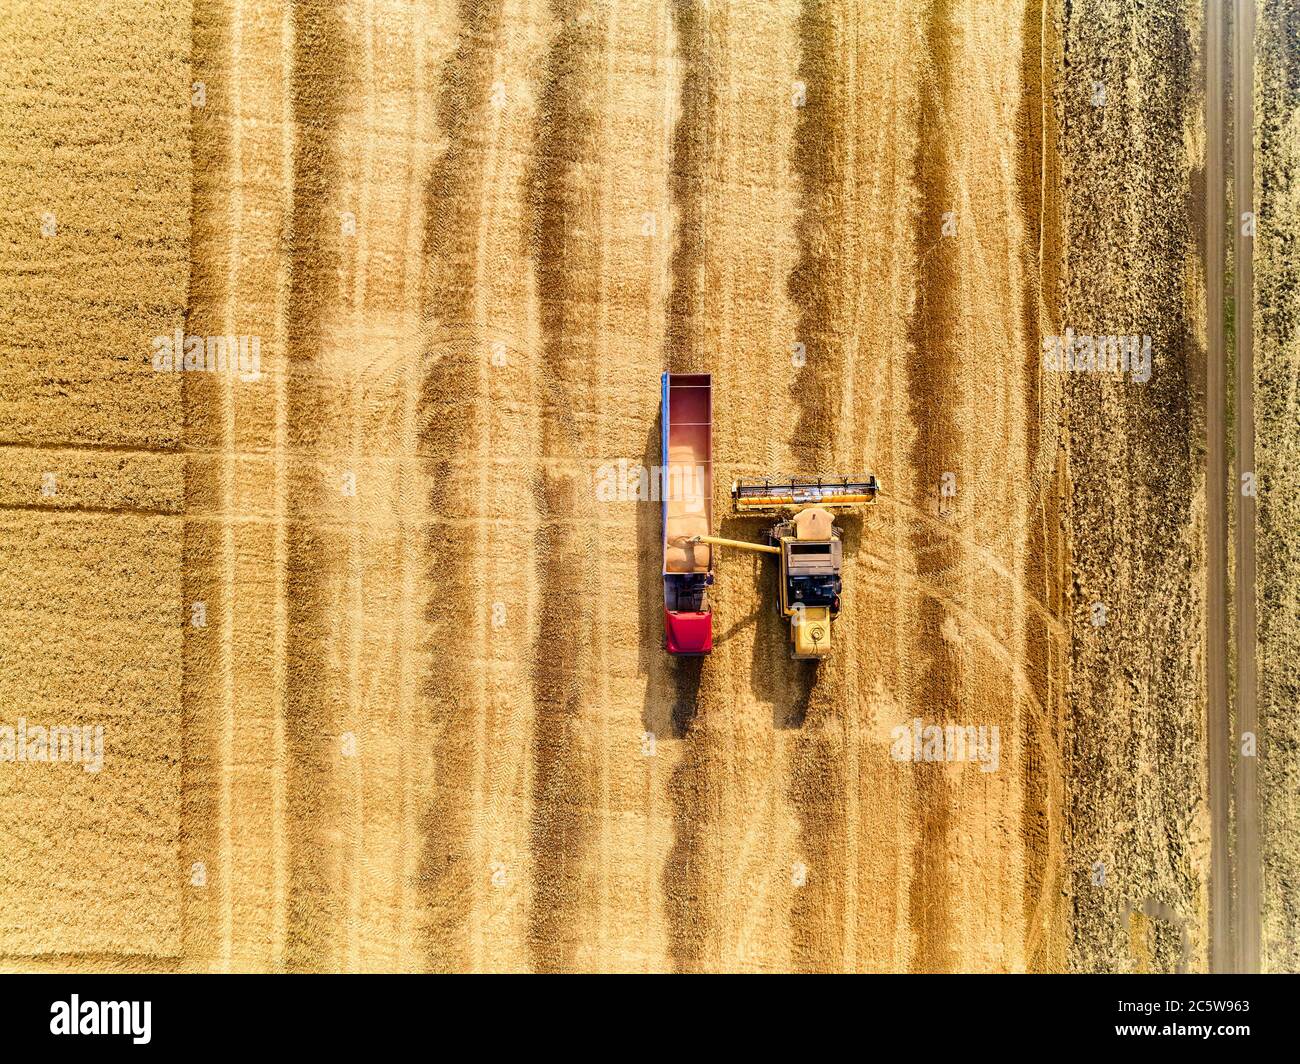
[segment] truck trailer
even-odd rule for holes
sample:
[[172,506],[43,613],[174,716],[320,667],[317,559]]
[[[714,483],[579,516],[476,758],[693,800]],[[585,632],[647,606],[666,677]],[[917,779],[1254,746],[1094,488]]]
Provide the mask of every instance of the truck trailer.
[[674,655],[702,655],[712,650],[712,616],[708,601],[708,589],[713,583],[713,547],[699,538],[712,536],[712,401],[710,374],[674,374],[665,372],[662,377],[662,466],[659,470],[663,521],[663,559],[665,648]]

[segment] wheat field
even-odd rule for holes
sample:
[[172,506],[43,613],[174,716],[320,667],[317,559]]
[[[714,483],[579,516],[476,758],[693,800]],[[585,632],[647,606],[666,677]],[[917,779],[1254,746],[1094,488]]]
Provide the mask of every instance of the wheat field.
[[[1208,965],[1209,816],[1205,775],[1204,132],[1200,6],[1021,0],[217,0],[41,1],[0,14],[0,174],[9,193],[0,215],[0,725],[102,727],[102,764],[0,764],[0,965],[8,970],[315,971],[1156,971]],[[604,472],[659,462],[661,372],[712,373],[717,534],[755,540],[763,523],[729,511],[731,479],[780,472],[878,474],[886,492],[873,508],[844,516],[845,606],[827,663],[791,662],[763,558],[724,550],[712,593],[716,647],[706,660],[663,653],[659,504],[600,495]],[[1260,307],[1279,306],[1261,373],[1277,432],[1259,445],[1279,487],[1295,476],[1294,223],[1296,98],[1270,90],[1260,112],[1288,133],[1256,179],[1285,202]],[[1294,530],[1277,510],[1264,647],[1279,749],[1296,728]],[[1266,805],[1266,956],[1294,968],[1294,772],[1277,761]],[[1049,372],[1042,344],[1064,332],[1150,335],[1151,381]],[[997,729],[996,764],[899,760],[895,736],[916,724]],[[1283,6],[1261,4],[1261,26],[1280,35],[1273,75],[1296,69]]]

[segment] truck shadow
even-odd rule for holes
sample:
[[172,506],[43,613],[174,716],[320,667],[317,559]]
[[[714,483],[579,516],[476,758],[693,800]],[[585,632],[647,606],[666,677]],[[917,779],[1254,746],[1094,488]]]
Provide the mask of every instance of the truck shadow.
[[[645,731],[659,738],[681,739],[685,736],[696,716],[703,663],[703,657],[670,657],[664,648],[662,559],[663,555],[661,502],[646,498],[633,503],[637,508],[638,594],[638,669],[647,681],[641,720]],[[651,428],[641,460],[644,470],[654,470],[661,462],[662,410]]]

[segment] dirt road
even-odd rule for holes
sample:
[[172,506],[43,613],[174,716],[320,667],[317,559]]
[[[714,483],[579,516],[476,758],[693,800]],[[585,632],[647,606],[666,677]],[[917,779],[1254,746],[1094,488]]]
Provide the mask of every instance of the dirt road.
[[1258,613],[1256,606],[1258,579],[1254,394],[1255,380],[1254,337],[1254,259],[1255,227],[1245,222],[1255,214],[1254,129],[1255,3],[1237,0],[1234,21],[1234,203],[1237,219],[1234,258],[1234,294],[1237,385],[1235,391],[1236,470],[1236,552],[1234,576],[1236,655],[1236,726],[1232,754],[1240,757],[1235,775],[1235,822],[1237,899],[1235,969],[1243,973],[1260,971],[1260,860],[1257,750],[1247,752],[1240,747],[1249,735],[1257,744],[1261,726],[1258,707],[1257,647]]
[[[1215,971],[1259,972],[1261,965],[1261,824],[1263,820],[1259,780],[1261,728],[1258,667],[1260,613],[1257,606],[1260,583],[1258,522],[1259,474],[1256,458],[1254,315],[1256,307],[1254,272],[1256,239],[1256,15],[1254,3],[1239,2],[1230,10],[1223,4],[1210,5],[1207,27],[1208,187],[1229,189],[1232,206],[1232,300],[1225,304],[1223,199],[1212,196],[1207,199],[1207,298],[1209,331],[1207,404],[1208,478],[1218,489],[1210,491],[1208,613],[1210,763],[1209,784],[1213,813],[1210,962]],[[1225,184],[1224,164],[1228,157],[1224,128],[1229,98],[1232,103],[1232,178]],[[1224,321],[1232,322],[1232,360],[1225,346]],[[1226,378],[1230,360],[1236,371],[1231,391]],[[1231,466],[1226,452],[1230,433],[1234,433]],[[1272,628],[1266,605],[1266,634]],[[1229,538],[1234,559],[1229,565]],[[1266,11],[1265,30],[1272,28]]]

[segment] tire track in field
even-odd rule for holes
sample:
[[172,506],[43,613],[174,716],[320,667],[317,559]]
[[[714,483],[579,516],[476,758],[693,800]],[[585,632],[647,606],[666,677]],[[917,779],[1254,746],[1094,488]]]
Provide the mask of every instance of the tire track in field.
[[[1051,41],[1049,8],[1040,0],[1025,0],[1023,7],[1018,128],[1022,133],[1017,169],[1020,210],[1025,220],[1026,237],[1022,250],[1022,272],[1026,280],[1021,303],[1021,327],[1027,342],[1024,365],[1025,383],[1027,467],[1034,472],[1034,493],[1029,500],[1037,520],[1030,524],[1026,555],[1025,591],[1030,604],[1043,601],[1054,619],[1062,614],[1062,490],[1057,474],[1059,410],[1062,398],[1058,383],[1044,380],[1039,357],[1041,334],[1059,332],[1044,298],[1057,299],[1056,147],[1050,117],[1051,105],[1043,74]],[[1059,742],[1064,728],[1063,672],[1067,638],[1040,613],[1028,608],[1024,614],[1024,673],[1043,712],[1042,719],[1031,719],[1024,748],[1022,827],[1026,853],[1024,901],[1027,964],[1032,969],[1062,970],[1065,964],[1060,886],[1063,873],[1064,800]],[[1045,921],[1049,926],[1045,942],[1039,943]],[[1046,757],[1044,745],[1056,755]]]
[[1224,57],[1229,21],[1224,0],[1209,0],[1206,5],[1206,233],[1205,238],[1207,323],[1206,408],[1206,472],[1208,485],[1206,544],[1208,564],[1206,598],[1207,710],[1207,788],[1211,826],[1208,923],[1210,933],[1208,967],[1214,973],[1233,970],[1233,867],[1231,857],[1232,749],[1227,646],[1229,633],[1227,586],[1230,575],[1228,544],[1229,471],[1225,419],[1227,397],[1225,345],[1225,235],[1228,230],[1223,217],[1227,202],[1224,170],[1227,154],[1223,127],[1227,118],[1225,76],[1230,68]]
[[[359,220],[355,237],[348,242],[343,290],[352,303],[339,317],[340,332],[351,334],[347,345],[354,351],[366,349],[367,298],[372,290],[368,269],[371,252],[371,224],[376,182],[376,105],[374,0],[364,0],[360,10],[351,9],[356,22],[352,61],[357,69],[360,100],[350,102],[347,152],[356,154],[349,177],[358,177],[360,185],[349,201]],[[365,704],[362,651],[366,638],[366,592],[382,599],[393,593],[378,580],[366,588],[365,558],[372,544],[366,541],[366,523],[356,520],[361,505],[355,504],[341,548],[340,573],[334,601],[340,614],[336,625],[343,663],[341,681],[343,728],[362,730],[365,740],[377,736]],[[362,970],[361,938],[375,933],[362,912],[366,861],[365,785],[361,763],[352,756],[338,766],[340,794],[339,825],[344,833],[339,848],[344,925],[340,932],[341,969],[350,973]],[[354,375],[356,359],[347,367],[347,411],[340,415],[338,428],[349,470],[364,469],[366,385]],[[385,772],[382,752],[368,768],[378,774]],[[358,146],[353,127],[359,119],[366,133]],[[382,290],[382,281],[377,277],[374,290]],[[383,816],[382,802],[373,813]]]
[[593,263],[587,233],[602,230],[601,205],[582,195],[584,170],[600,141],[592,135],[599,122],[588,103],[604,40],[590,19],[580,23],[564,3],[552,2],[550,11],[559,25],[546,59],[531,185],[531,253],[540,295],[542,344],[540,368],[543,466],[537,471],[539,624],[533,651],[534,732],[530,848],[534,878],[528,930],[532,969],[541,972],[572,972],[578,967],[577,946],[590,933],[597,882],[589,860],[601,817],[595,805],[601,773],[590,728],[601,707],[591,705],[594,656],[603,633],[596,629],[592,595],[606,587],[594,501],[572,459],[594,453],[572,412],[586,425],[599,405],[597,337],[586,309],[596,296],[581,281],[600,276],[599,252]]
[[[204,106],[193,111],[194,158],[204,160],[194,194],[195,261],[188,334],[260,333],[264,382],[255,384],[186,373],[187,429],[180,450],[187,455],[187,538],[197,551],[221,552],[220,566],[208,558],[185,602],[205,601],[208,627],[194,632],[187,618],[186,639],[207,663],[188,671],[184,698],[193,705],[209,699],[207,740],[186,742],[189,750],[207,752],[213,794],[187,794],[186,834],[205,840],[184,867],[202,859],[210,886],[185,892],[188,905],[206,905],[207,928],[193,927],[187,934],[211,936],[203,964],[219,968],[282,968],[287,900],[284,717],[286,616],[285,499],[286,455],[285,348],[290,262],[276,235],[257,225],[256,218],[291,209],[294,125],[291,108],[292,9],[275,7],[269,38],[259,34],[261,12],[237,1],[205,4],[196,14],[194,38],[195,78],[207,87]],[[270,500],[259,514],[249,507],[249,498]],[[245,461],[253,453],[265,458],[254,466]],[[204,827],[190,825],[201,814]]]
[[481,480],[470,468],[472,442],[485,436],[490,409],[484,386],[477,329],[462,342],[466,355],[445,357],[438,341],[449,323],[474,322],[478,315],[474,278],[487,173],[474,154],[480,148],[479,131],[486,118],[494,65],[494,41],[503,24],[503,4],[462,0],[459,6],[458,45],[443,67],[437,110],[438,127],[447,144],[426,186],[423,255],[427,263],[421,314],[430,325],[421,400],[421,451],[429,456],[430,512],[441,520],[428,528],[428,581],[441,590],[424,619],[429,631],[431,671],[424,688],[432,713],[434,781],[423,825],[424,843],[419,875],[426,923],[422,931],[423,968],[437,972],[473,971],[475,955],[470,939],[481,868],[472,842],[481,795],[474,792],[478,744],[472,715],[486,712],[484,635],[471,645],[467,637],[484,623],[480,601],[483,576],[480,550]]
[[[287,562],[288,567],[286,744],[288,755],[287,815],[292,826],[289,835],[286,967],[292,970],[335,970],[341,967],[333,949],[344,921],[342,884],[336,882],[333,831],[340,800],[335,777],[338,721],[333,709],[335,691],[320,656],[330,603],[331,538],[316,525],[327,484],[311,476],[289,484]],[[332,0],[295,0],[292,10],[293,38],[292,111],[296,133],[289,240],[290,278],[287,314],[291,364],[308,370],[291,378],[287,396],[289,448],[313,444],[325,413],[324,374],[309,372],[320,368],[324,349],[325,311],[340,302],[342,261],[334,199],[341,178],[336,139],[347,84],[349,36],[340,6]]]
[[[910,325],[909,408],[916,433],[912,455],[917,497],[924,497],[946,472],[961,472],[962,434],[948,399],[960,369],[961,355],[955,332],[962,315],[956,242],[945,244],[941,234],[942,213],[953,208],[960,193],[952,179],[946,99],[956,72],[951,0],[932,0],[923,20],[923,43],[928,61],[921,64],[914,179],[920,197],[916,217],[915,243],[920,256],[917,302]],[[943,773],[917,770],[914,793],[918,822],[909,905],[911,928],[916,937],[915,971],[952,971],[956,954],[947,903],[952,886],[948,864],[951,789]],[[962,665],[940,633],[951,617],[947,608],[932,596],[919,598],[916,625],[917,682],[912,705],[933,724],[944,726],[947,707],[958,704],[963,683]],[[943,574],[963,563],[963,549],[956,539],[917,528],[913,540],[917,578],[943,583]]]

